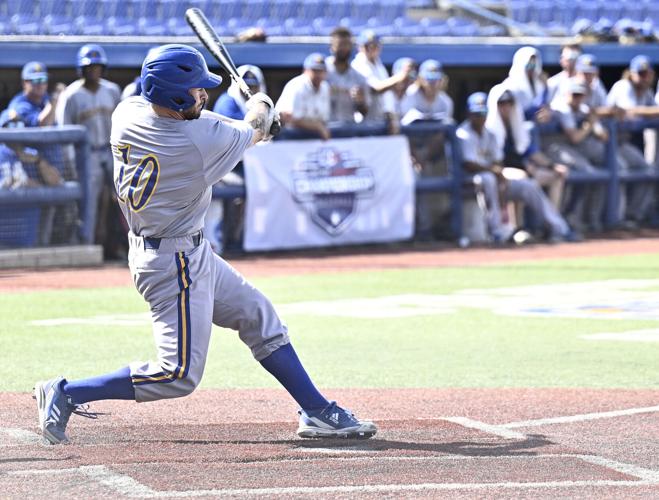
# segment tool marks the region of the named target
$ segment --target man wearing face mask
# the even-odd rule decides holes
[[[576,64],[577,58],[581,55],[582,50],[579,44],[567,44],[562,46],[560,57],[560,64],[562,71],[551,77],[547,81],[547,87],[548,91],[547,102],[551,103],[556,98],[557,94],[566,92],[569,85],[569,80],[576,76]]]

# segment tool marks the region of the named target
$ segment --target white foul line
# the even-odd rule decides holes
[[[580,459],[586,462],[608,468],[624,474],[633,476],[645,481],[648,481],[654,483],[659,483],[659,471],[652,470],[631,464],[623,463],[619,462],[595,455],[577,455]]]
[[[505,426],[492,425],[479,421],[470,419],[465,417],[446,417],[441,420],[444,420],[458,424],[464,427],[476,429],[481,431],[508,439],[526,439],[525,435],[519,432],[510,430],[504,427]]]
[[[651,406],[653,407],[634,408],[623,410],[600,412],[577,415],[538,419],[514,422],[497,426],[507,429],[540,426],[561,423],[569,423],[608,418],[618,417],[644,413],[659,412],[659,406]]]

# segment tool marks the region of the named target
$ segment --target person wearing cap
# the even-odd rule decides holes
[[[26,127],[50,126],[55,122],[55,111],[59,96],[64,88],[64,84],[59,83],[52,94],[48,95],[48,73],[46,65],[41,62],[33,61],[24,65],[21,72],[22,86],[22,92],[13,97],[8,106],[10,120],[21,121]]]
[[[331,133],[327,125],[330,118],[330,86],[326,80],[327,70],[324,54],[318,53],[311,53],[305,59],[303,65],[303,72],[289,81],[284,87],[275,107],[279,114],[284,125],[306,132],[325,140],[331,138]]]
[[[417,119],[426,120],[436,120],[446,122],[452,122],[454,108],[453,101],[443,89],[444,74],[440,63],[433,59],[429,59],[420,64],[417,81],[410,85],[401,104],[402,124],[408,124]]]
[[[399,118],[395,112],[394,97],[391,91],[395,85],[408,78],[411,68],[405,66],[400,73],[395,73],[390,76],[380,57],[382,47],[379,36],[372,30],[364,30],[358,37],[359,50],[352,62],[352,67],[362,74],[366,79],[373,94],[371,102],[365,120],[372,121],[386,121],[390,133],[394,134],[399,132]]]
[[[515,169],[506,168],[501,140],[485,125],[491,111],[489,107],[490,99],[484,92],[478,92],[469,96],[467,103],[468,118],[458,127],[456,134],[461,147],[464,170],[472,176],[472,180],[484,196],[487,222],[491,237],[495,243],[504,243],[509,241],[526,242],[531,238],[527,232],[519,232],[507,219],[505,207],[508,201],[522,201],[532,212],[536,218],[549,227],[553,241],[575,240],[569,227],[546,196],[543,190],[536,181],[527,177],[517,175]],[[508,97],[503,93],[504,100]]]
[[[586,102],[589,88],[576,79],[571,79],[567,91],[567,100],[553,100],[552,107],[559,121],[562,133],[546,147],[547,153],[553,160],[566,164],[573,170],[588,173],[593,173],[603,170],[606,166],[606,146],[609,136],[594,110]],[[601,232],[606,192],[606,185],[598,183],[590,183],[574,187],[566,205],[567,218],[573,228],[595,232]]]
[[[401,57],[394,62],[392,69],[393,74],[403,73],[407,74],[407,77],[395,85],[392,90],[394,97],[394,109],[397,116],[402,116],[402,108],[401,106],[407,90],[416,80],[418,76],[418,66],[415,60],[409,57]]]
[[[213,108],[214,112],[233,119],[242,120],[247,112],[246,103],[246,99],[237,83],[232,80],[230,85],[226,92],[219,96]],[[267,93],[267,89],[264,76],[262,71],[259,67],[252,65],[242,65],[237,68],[238,73],[243,79],[251,91],[252,95],[260,92]]]
[[[550,227],[551,233],[550,240],[555,241],[563,239],[578,239],[578,235],[572,232],[567,224],[559,214],[565,181],[569,171],[567,166],[559,162],[554,162],[541,151],[538,143],[534,141],[529,129],[526,125],[522,109],[517,103],[515,94],[504,83],[493,86],[488,95],[488,111],[485,127],[494,134],[497,141],[497,146],[503,151],[503,164],[511,169],[506,172],[506,178],[512,178],[513,174],[518,178],[530,177],[542,187],[547,189],[552,207],[552,212],[545,208],[542,220]]]
[[[93,224],[95,228],[95,243],[103,245],[105,258],[126,258],[127,240],[123,220],[116,203],[111,202],[115,197],[112,169],[113,165],[110,143],[111,117],[114,110],[120,101],[121,91],[118,85],[103,78],[108,62],[104,49],[96,44],[87,44],[79,49],[76,58],[77,71],[80,78],[72,83],[62,92],[56,108],[56,120],[59,125],[81,125],[87,128],[90,147],[88,163],[90,182],[89,202],[91,206]],[[73,151],[71,147],[68,151],[68,160],[73,164]]]
[[[339,26],[330,33],[330,51],[332,55],[326,58],[327,72],[327,81],[330,86],[330,98],[331,102],[330,121],[342,123],[356,123],[356,114],[360,122],[367,115],[370,101],[370,90],[365,77],[351,66],[350,62],[353,48],[352,35],[349,29]]]
[[[659,107],[655,103],[651,88],[652,88],[655,74],[648,56],[643,55],[637,55],[630,62],[628,70],[623,73],[623,77],[613,85],[607,96],[607,106],[611,109],[611,113],[619,117],[630,118],[651,118],[659,116]],[[649,216],[656,199],[654,186],[645,182],[636,182],[629,185],[620,198],[619,215],[622,227],[634,229]],[[645,145],[643,131],[632,133],[618,133],[619,147],[619,169],[623,171],[628,170],[636,172],[650,173],[654,171],[653,167],[646,161],[643,153]],[[625,161],[620,162],[621,155]]]
[[[527,46],[517,50],[514,55],[508,78],[503,82],[515,95],[515,99],[523,111],[525,119],[541,123],[545,123],[551,120],[551,112],[549,106],[549,95],[546,83],[546,76],[542,70],[542,59],[539,51],[533,47]]]
[[[606,114],[606,109],[607,91],[599,77],[599,69],[595,55],[590,54],[583,54],[578,57],[575,66],[576,73],[574,80],[585,85],[587,92],[585,99],[585,103],[594,111],[599,115]]]
[[[562,70],[558,73],[547,79],[547,87],[548,91],[547,102],[551,103],[561,89],[562,86],[568,81],[576,75],[576,64],[577,58],[582,54],[582,47],[578,44],[570,43],[562,46],[560,56],[559,63]]]

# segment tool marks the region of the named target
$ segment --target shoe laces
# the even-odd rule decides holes
[[[89,410],[89,404],[81,404],[75,405],[74,403],[72,413],[80,416],[85,418],[94,419],[98,419],[99,415],[103,415],[105,413],[97,412],[93,412]]]

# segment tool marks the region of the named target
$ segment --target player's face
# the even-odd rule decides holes
[[[96,82],[100,81],[103,73],[104,66],[99,64],[93,64],[83,68],[83,75],[85,79],[89,81]]]
[[[187,120],[191,120],[198,119],[206,105],[208,97],[206,90],[202,88],[193,88],[189,90],[189,94],[195,99],[195,104],[190,107],[186,109],[182,112],[183,117]]]
[[[337,60],[342,61],[346,61],[350,58],[352,51],[352,40],[348,37],[334,37],[331,41],[330,49],[333,54]]]
[[[30,98],[34,98],[39,99],[43,98],[47,91],[48,80],[45,78],[36,80],[24,81],[24,91],[26,95]]]

